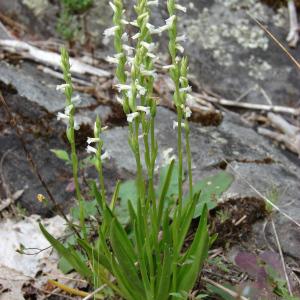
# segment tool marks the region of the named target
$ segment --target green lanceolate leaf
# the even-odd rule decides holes
[[[120,272],[119,276],[122,274],[124,286],[127,286],[130,290],[131,294],[138,296],[136,299],[145,299],[145,294],[142,283],[139,277],[135,264],[137,261],[133,246],[128,238],[126,233],[116,219],[114,219],[111,226],[111,233],[110,238],[113,251],[117,259],[118,268]]]
[[[174,179],[172,175],[173,174],[174,164],[174,160],[172,160],[167,170],[166,171],[165,175],[161,175],[161,180],[163,177],[162,185],[160,189],[159,203],[158,210],[158,222],[160,226],[160,224],[164,208],[167,205],[164,203],[166,200],[167,195],[168,197],[168,191],[170,194],[170,187],[171,185],[171,188],[174,183]],[[177,183],[177,179],[175,175],[175,177]],[[172,186],[171,184],[172,182]]]
[[[173,258],[171,250],[169,245],[165,244],[164,254],[163,259],[163,264],[162,268],[161,273],[158,280],[158,289],[157,294],[155,299],[166,300],[168,299],[170,290],[172,271],[172,266]]]
[[[199,224],[193,241],[190,247],[180,262],[181,266],[179,273],[178,282],[178,291],[184,291],[188,292],[192,289],[199,274],[201,270],[202,266],[204,262],[207,257],[208,253],[209,238],[207,224],[208,210],[206,205],[204,205],[203,210]]]
[[[52,236],[44,227],[40,222],[39,226],[42,232],[45,237],[50,243],[58,253],[58,254],[66,259],[70,265],[72,265],[75,270],[84,277],[88,279],[88,280],[92,278],[93,275],[91,271],[87,266],[78,253],[73,249],[71,247],[67,248],[59,241]]]
[[[129,220],[128,203],[130,201],[132,205],[132,206],[136,211],[138,199],[138,194],[135,180],[130,180],[120,184],[118,197],[120,198],[120,205],[115,208],[115,213],[118,218],[119,222],[124,225],[128,224]]]
[[[118,180],[114,191],[110,205],[110,208],[113,213],[114,211],[116,202],[119,196],[120,186],[120,181]]]
[[[74,268],[63,256],[61,257],[60,258],[58,264],[58,268],[65,274],[67,274],[73,270],[74,270]]]
[[[169,181],[167,190],[165,191],[164,196],[170,197],[178,194],[178,171],[179,173],[178,167],[178,163],[175,163],[174,158],[169,165],[170,166],[163,166],[160,171],[159,186],[158,190],[161,195],[165,184],[166,178],[168,175],[171,164],[172,166],[172,173],[169,179],[167,180]]]
[[[88,216],[95,216],[97,213],[97,204],[98,204],[96,200],[90,201],[88,201],[82,200],[82,203],[85,215]],[[80,219],[80,207],[78,206],[72,207],[70,211],[73,219],[78,220]]]
[[[69,155],[65,150],[59,149],[51,149],[51,153],[52,151],[56,156],[58,158],[64,161],[69,162],[70,160]]]
[[[98,189],[95,181],[92,181],[92,192],[94,196],[96,201],[97,201],[97,205],[98,204],[101,211],[103,214],[103,209],[104,205],[103,200],[101,194]]]
[[[133,288],[130,286],[126,277],[121,270],[114,257],[112,257],[112,263],[113,273],[115,277],[117,280],[118,285],[122,293],[123,298],[127,300],[134,300],[138,299],[134,292]]]
[[[192,220],[194,215],[196,204],[198,203],[200,195],[200,192],[193,194],[193,201],[187,205],[186,204],[185,208],[182,219],[181,218],[182,223],[181,223],[179,236],[178,247],[176,250],[179,251],[176,253],[179,253],[183,244],[187,234]]]
[[[110,257],[108,258],[103,254],[98,252],[98,250],[89,245],[85,240],[79,239],[78,238],[78,243],[86,252],[89,257],[90,262],[91,261],[95,261],[101,265],[105,268],[110,272],[112,273],[112,270],[110,262]]]

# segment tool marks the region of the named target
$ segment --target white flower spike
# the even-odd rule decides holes
[[[133,40],[138,39],[140,36],[140,32],[139,32],[134,35],[132,37]]]
[[[75,119],[74,121],[74,130],[79,130],[80,129],[80,125]]]
[[[142,75],[145,76],[153,76],[151,77],[156,78],[157,76],[156,72],[154,71],[156,70],[148,70],[142,69],[141,72]]]
[[[187,11],[186,7],[183,6],[179,4],[175,4],[175,8],[178,10],[182,11],[182,12],[186,13]]]
[[[133,123],[132,122],[135,118],[139,116],[139,112],[132,112],[134,113],[127,114],[127,120],[129,123]]]
[[[86,150],[88,153],[92,153],[96,154],[97,153],[97,149],[89,145],[88,145],[86,149]]]
[[[108,63],[114,64],[118,64],[119,63],[119,59],[115,57],[107,56],[106,59]]]
[[[192,90],[191,86],[186,86],[188,87],[180,88],[179,90],[181,93],[186,92],[191,92]]]
[[[124,32],[121,37],[122,41],[127,42],[128,40],[128,34],[125,32]]]
[[[61,120],[66,119],[64,120],[69,120],[69,115],[63,114],[65,113],[58,112],[57,116],[57,120]]]
[[[186,42],[187,38],[187,37],[184,33],[183,35],[176,37],[176,42]]]
[[[186,107],[182,106],[184,107],[182,108],[184,112],[186,119],[190,118],[192,114],[192,112],[190,108],[191,107],[185,106]]]
[[[157,0],[150,0],[152,1],[148,1],[147,5],[148,3],[148,6],[158,6],[159,5],[159,1]]]
[[[173,122],[173,129],[176,129],[178,126],[178,122],[174,121]],[[185,128],[185,123],[182,122],[181,125],[182,128]]]
[[[123,46],[123,50],[126,51],[128,56],[130,56],[133,54],[134,48],[128,45],[124,44]],[[129,60],[127,56],[127,58],[128,62]]]
[[[138,93],[139,95],[144,96],[146,93],[147,92],[146,88],[138,84],[137,83],[136,87],[138,91]]]
[[[115,5],[111,2],[109,2],[109,4],[111,7],[114,13],[116,13],[117,9]]]
[[[103,33],[104,36],[107,37],[114,36],[116,30],[119,29],[119,26],[115,26],[105,29],[105,31]]]
[[[131,89],[131,86],[130,85],[122,84],[116,84],[115,86],[119,92],[123,91],[127,91]]]
[[[151,114],[150,113],[150,107],[142,106],[137,106],[137,111],[143,112],[147,115]]]
[[[57,85],[56,88],[57,91],[61,91],[64,92],[67,86],[68,88],[69,84],[60,84],[62,85]]]
[[[64,112],[65,115],[69,116],[71,111],[74,107],[74,106],[75,105],[71,104],[67,106],[66,105]]]
[[[172,64],[170,65],[166,65],[162,67],[162,68],[166,70],[169,70],[176,67]]]
[[[168,26],[168,30],[171,26],[172,27],[174,20],[175,22],[176,17],[177,16],[174,15],[170,16],[166,21],[166,25]]]
[[[94,138],[88,137],[87,142],[87,144],[91,145],[89,144],[94,143],[101,141],[100,140],[100,138]]]
[[[152,52],[156,47],[155,43],[148,43],[144,41],[143,42],[142,40],[141,45],[145,48],[150,52]]]
[[[104,160],[112,158],[111,157],[107,151],[105,151],[101,156],[101,160]]]
[[[117,96],[116,98],[117,102],[123,106],[124,104],[124,99],[121,98]]]
[[[178,44],[176,45],[176,49],[180,51],[182,54],[184,51],[184,47],[182,45]]]

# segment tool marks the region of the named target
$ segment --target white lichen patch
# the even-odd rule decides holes
[[[225,49],[221,48],[219,49],[214,49],[213,52],[213,57],[218,61],[220,65],[228,67],[232,65],[233,63],[233,58],[232,54],[226,51]]]
[[[243,19],[239,19],[241,20],[238,20],[235,26],[231,28],[230,33],[230,37],[231,35],[234,39],[235,37],[236,42],[246,49],[255,49],[260,48],[264,50],[267,50],[268,46],[268,39],[266,36],[265,32],[259,28],[249,24],[249,20]]]
[[[39,16],[43,15],[43,14],[49,6],[48,0],[23,0],[23,3],[31,10],[32,10],[35,16]]]
[[[215,3],[209,9],[205,7],[196,19],[184,19],[179,22],[188,33],[189,39],[192,43],[197,43],[201,49],[212,50],[212,56],[220,65],[230,67],[234,62],[234,57],[238,51],[235,42],[244,49],[261,49],[267,51],[269,44],[269,40],[265,32],[253,23],[248,14],[265,22],[272,14],[270,9],[264,5],[258,0],[215,0]]]
[[[273,23],[276,27],[287,28],[288,12],[286,7],[282,7],[277,10],[276,14],[273,15],[272,20]]]
[[[263,60],[263,59],[255,57],[256,56],[251,55],[247,61],[243,61],[239,62],[239,65],[248,69],[248,75],[258,80],[263,80],[267,78],[270,74],[272,67],[268,62]]]

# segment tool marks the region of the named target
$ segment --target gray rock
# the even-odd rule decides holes
[[[213,0],[209,1],[201,0],[196,0],[193,8],[188,10],[189,19],[184,14],[179,21],[180,27],[179,32],[188,34],[188,38],[185,48],[191,62],[191,68],[203,85],[231,99],[235,99],[248,89],[256,85],[264,89],[274,103],[284,105],[288,103],[296,105],[299,100],[300,92],[298,83],[300,78],[299,72],[287,56],[255,22],[249,17],[247,13],[263,22],[274,35],[287,47],[285,40],[289,27],[287,10],[285,7],[275,11],[258,0]],[[249,94],[248,100],[260,103],[266,103],[261,91],[257,90]],[[300,57],[300,50],[288,49],[298,61]]]
[[[26,64],[22,64],[19,66],[13,66],[3,61],[4,62],[0,62],[0,83],[12,87],[17,91],[18,95],[28,100],[29,102],[37,104],[42,109],[50,113],[54,113],[60,110],[63,110],[65,105],[65,96],[56,90],[56,85],[62,83],[62,82],[45,75],[40,71],[36,69],[36,65]],[[90,106],[96,103],[94,99],[87,95],[82,95],[82,101],[80,107]]]
[[[99,116],[99,117],[103,123],[105,123],[112,113],[112,108],[109,106],[100,105],[98,107],[90,109],[83,109],[79,110],[76,114],[76,119],[79,123],[80,124],[88,124],[93,128],[96,117]]]

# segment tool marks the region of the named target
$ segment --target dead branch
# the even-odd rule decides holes
[[[59,79],[63,79],[63,74],[60,72],[54,70],[50,68],[46,67],[42,65],[40,65],[36,68],[39,70],[40,70],[46,74],[48,74],[54,77]],[[80,79],[72,77],[72,82],[77,83],[84,86],[93,86],[93,84],[87,81]]]
[[[223,98],[214,97],[203,93],[201,96],[202,99],[210,102],[226,106],[242,108],[248,109],[259,110],[281,113],[285,113],[293,115],[298,116],[300,115],[300,109],[291,108],[291,107],[273,105],[257,104],[241,102],[237,102],[232,100],[228,100]]]
[[[17,53],[29,58],[39,63],[59,68],[61,59],[59,54],[53,52],[42,50],[27,43],[22,41],[16,40],[6,40],[0,39],[0,46],[6,50],[12,53]],[[94,67],[90,65],[84,63],[79,60],[74,58],[70,58],[71,70],[72,73],[93,75],[100,77],[110,77],[111,73],[99,68]]]
[[[1,17],[0,20],[0,29],[4,32],[8,39],[9,38],[13,38],[13,36],[11,34],[3,24],[1,21]]]
[[[288,122],[281,116],[277,114],[269,113],[268,112],[267,116],[271,126],[279,130],[281,132],[275,132],[271,130],[262,127],[258,128],[258,133],[259,133],[272,139],[276,140],[278,142],[282,143],[291,151],[296,153],[300,156],[300,128],[297,127],[293,125]]]
[[[208,283],[213,285],[225,292],[229,295],[236,299],[246,300],[250,300],[249,299],[243,296],[236,292],[231,290],[224,286],[208,278],[203,277],[203,280]]]
[[[280,143],[282,143],[291,151],[300,155],[300,149],[299,140],[294,142],[292,141],[291,140],[287,135],[276,132],[273,131],[262,127],[259,127],[258,129],[258,133],[274,140]],[[297,144],[294,143],[297,142]]]
[[[300,129],[297,127],[287,122],[282,116],[272,113],[268,113],[267,116],[271,123],[273,127],[277,128],[281,131],[289,136],[289,137],[294,138],[295,138],[296,135],[300,135]]]

